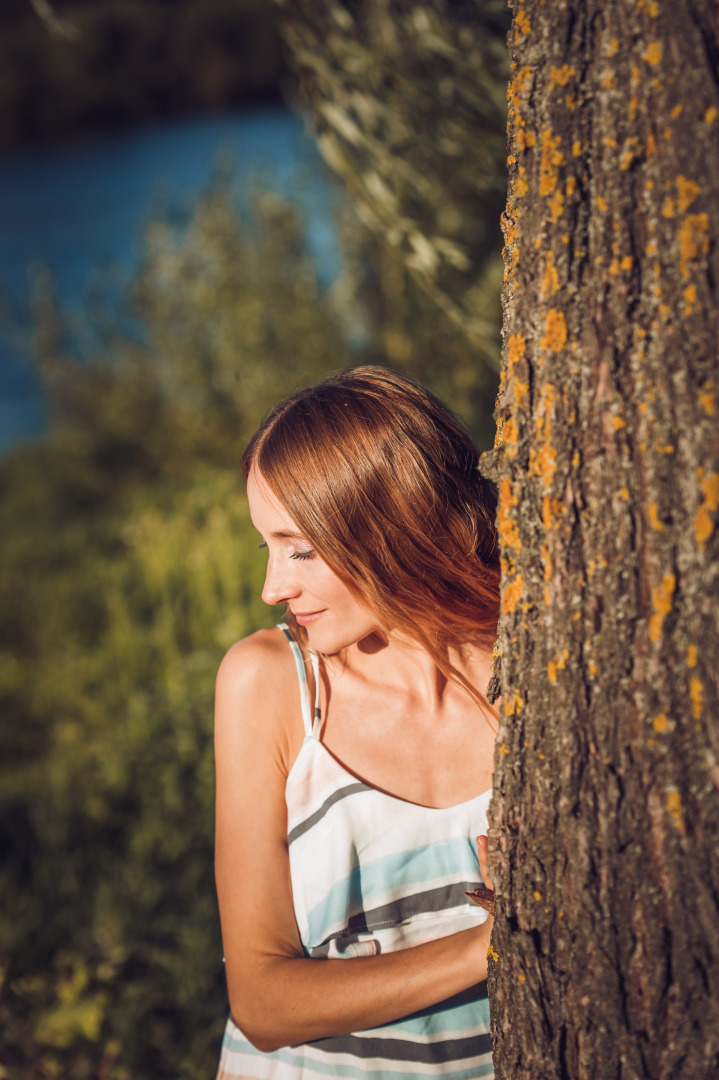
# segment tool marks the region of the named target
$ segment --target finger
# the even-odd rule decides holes
[[[491,889],[494,887],[489,873],[488,852],[488,839],[486,835],[476,837],[481,875],[486,888]]]

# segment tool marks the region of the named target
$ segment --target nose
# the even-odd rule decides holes
[[[297,583],[295,573],[296,569],[290,560],[286,558],[277,558],[270,555],[268,562],[264,585],[261,596],[263,601],[269,605],[274,605],[291,600],[299,595],[301,591]]]

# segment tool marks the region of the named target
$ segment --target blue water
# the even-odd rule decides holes
[[[332,188],[301,117],[278,106],[218,116],[165,121],[82,144],[28,150],[0,156],[0,446],[0,453],[14,443],[41,435],[47,423],[41,389],[33,375],[29,335],[22,331],[33,272],[41,263],[51,271],[60,305],[70,312],[82,306],[90,277],[100,269],[110,269],[121,280],[130,276],[138,260],[142,227],[155,206],[185,206],[209,184],[219,161],[230,161],[239,184],[268,187],[300,202],[306,217],[308,249],[315,257],[326,285],[339,273],[339,253],[331,214]]]

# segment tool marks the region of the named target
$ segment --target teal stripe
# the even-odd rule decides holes
[[[307,927],[300,928],[303,944],[307,950],[315,947],[337,930],[344,927],[349,917],[362,910],[375,906],[387,897],[389,882],[393,889],[406,889],[410,894],[413,886],[433,887],[437,880],[446,877],[461,880],[479,878],[478,856],[474,844],[468,836],[459,836],[410,850],[394,853],[354,867],[349,875],[335,883],[325,897],[307,914]]]
[[[236,1054],[240,1060],[235,1063],[230,1061],[226,1064],[237,1068],[238,1073],[242,1071],[241,1058],[248,1058],[248,1068],[256,1070],[259,1062],[270,1064],[281,1063],[285,1068],[293,1070],[305,1080],[310,1080],[315,1076],[319,1078],[332,1077],[344,1080],[413,1080],[424,1075],[430,1077],[441,1075],[444,1080],[474,1080],[479,1077],[492,1075],[492,1062],[482,1063],[482,1058],[475,1058],[458,1068],[451,1067],[451,1071],[438,1073],[435,1065],[413,1065],[412,1071],[404,1071],[393,1068],[391,1063],[380,1063],[378,1068],[368,1069],[362,1062],[342,1064],[335,1061],[324,1061],[311,1058],[301,1049],[297,1052],[290,1048],[285,1048],[266,1054],[258,1051],[244,1039],[233,1038],[228,1043],[231,1053]]]

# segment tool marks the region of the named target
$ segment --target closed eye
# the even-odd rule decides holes
[[[290,558],[300,560],[305,560],[314,558],[315,554],[313,550],[307,551],[301,551],[295,552],[289,556]]]

